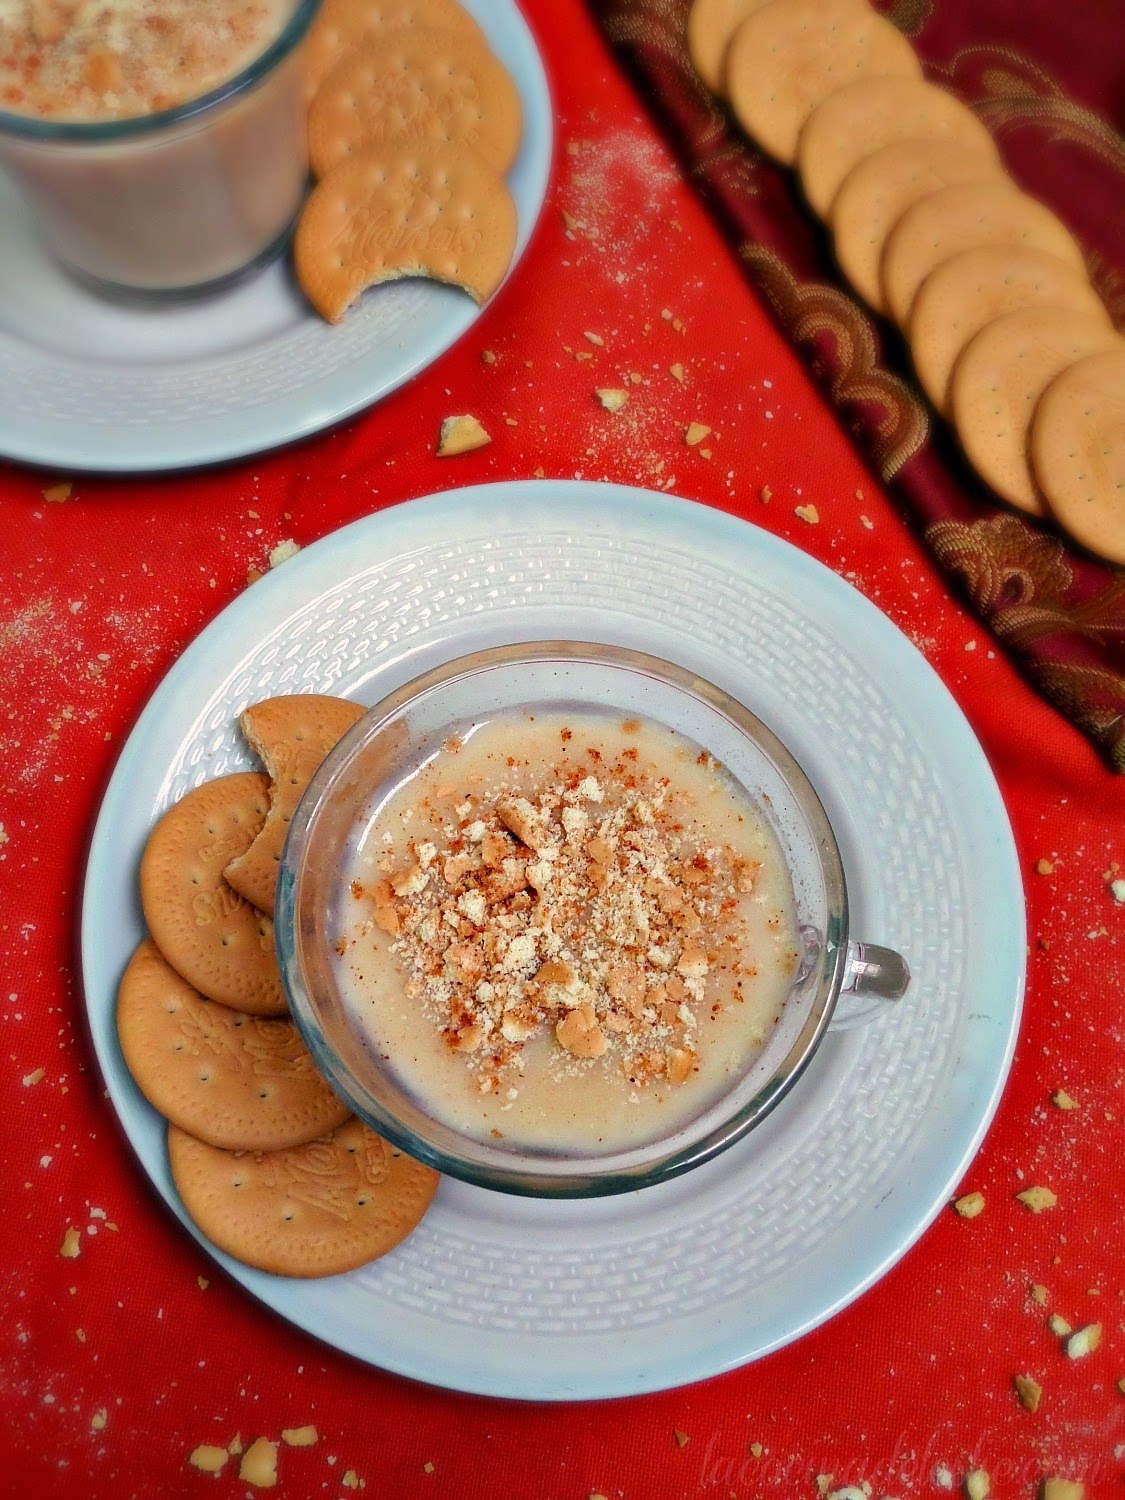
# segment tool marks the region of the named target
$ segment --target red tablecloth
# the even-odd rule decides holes
[[[0,1495],[103,1497],[248,1493],[231,1466],[214,1482],[185,1465],[192,1448],[314,1423],[321,1437],[312,1449],[282,1449],[278,1495],[347,1497],[342,1477],[352,1469],[372,1496],[543,1497],[815,1496],[818,1473],[893,1496],[940,1495],[933,1474],[987,1468],[997,1497],[1030,1496],[1043,1473],[1086,1476],[1091,1497],[1120,1494],[1125,1472],[1125,1267],[1122,1262],[1125,915],[1105,877],[1125,860],[1125,790],[1082,737],[1039,700],[950,594],[772,326],[576,0],[527,0],[556,81],[559,134],[557,181],[528,261],[470,337],[408,388],[347,427],[291,450],[201,476],[116,481],[0,469],[0,1009],[3,1111]],[[987,1198],[979,1219],[944,1215],[878,1287],[825,1327],[752,1367],[688,1389],[603,1406],[520,1406],[425,1389],[351,1362],[277,1320],[224,1277],[163,1209],[133,1160],[105,1097],[88,1041],[75,953],[82,859],[102,790],[130,723],[178,654],[286,537],[305,543],[376,508],[477,479],[532,476],[538,470],[662,487],[730,510],[795,542],[851,580],[917,642],[963,706],[996,769],[1014,824],[1027,884],[1032,950],[1024,1032],[999,1116],[965,1182]],[[1104,1322],[1102,1347],[1083,1361],[1066,1359],[1027,1288],[1037,1281],[1070,1323]],[[441,417],[471,410],[494,435],[492,447],[455,461],[432,456]],[[1059,1206],[1034,1217],[1012,1195],[1033,1179],[1053,1187]],[[623,414],[603,412],[592,392],[641,374]],[[1034,1417],[1019,1407],[1010,1379],[1030,1372],[1045,1392]],[[695,419],[714,432],[689,451],[682,430]],[[75,480],[63,504],[43,498],[55,478]],[[70,1226],[82,1231],[76,1260],[58,1254]],[[1049,1099],[1062,1086],[1082,1107],[1063,1113]]]

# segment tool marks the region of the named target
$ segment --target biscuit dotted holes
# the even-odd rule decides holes
[[[292,1222],[295,1216],[293,1210],[285,1211],[282,1216],[285,1222]]]
[[[361,1207],[365,1207],[369,1201],[367,1197],[361,1196],[356,1199],[357,1206]]]
[[[209,1071],[204,1070],[199,1073],[199,1082],[205,1084],[210,1081],[211,1075]]]

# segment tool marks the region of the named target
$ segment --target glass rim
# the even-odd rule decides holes
[[[206,93],[169,108],[152,113],[118,119],[94,121],[47,119],[0,110],[0,139],[7,135],[30,144],[63,143],[73,145],[104,145],[137,138],[190,121],[206,114],[252,89],[294,50],[304,39],[322,0],[297,0],[296,7],[283,29],[264,50],[239,72]]]
[[[315,773],[291,821],[281,860],[274,917],[279,963],[293,1018],[321,1073],[356,1114],[396,1146],[440,1172],[481,1187],[520,1196],[557,1199],[599,1197],[637,1189],[671,1179],[717,1156],[770,1114],[792,1088],[811,1061],[831,1021],[843,981],[850,930],[850,904],[839,845],[823,803],[804,769],[774,731],[731,693],[677,663],[632,648],[591,641],[540,640],[485,648],[456,658],[418,675],[379,699],[345,735]],[[767,754],[795,797],[817,843],[829,912],[816,990],[801,1029],[771,1077],[735,1111],[700,1134],[671,1148],[658,1140],[574,1163],[528,1154],[498,1158],[487,1144],[464,1135],[462,1151],[439,1146],[389,1113],[346,1066],[325,1033],[306,982],[300,914],[303,910],[307,847],[322,810],[354,756],[410,704],[457,681],[514,664],[555,661],[604,664],[656,678],[700,700],[729,721]]]

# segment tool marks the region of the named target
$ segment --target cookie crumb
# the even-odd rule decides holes
[[[194,1449],[188,1458],[188,1463],[203,1473],[215,1474],[220,1473],[230,1455],[225,1449],[213,1445],[205,1444]]]
[[[763,1444],[758,1441],[750,1442],[749,1451],[752,1456],[757,1459],[762,1457],[764,1450]]]
[[[269,565],[271,569],[276,568],[296,555],[301,549],[299,544],[294,539],[285,539],[272,549],[269,554]]]
[[[1065,1111],[1077,1110],[1080,1106],[1065,1090],[1059,1089],[1052,1096],[1052,1103],[1059,1109]]]
[[[90,1421],[90,1429],[93,1433],[102,1431],[106,1428],[108,1421],[108,1409],[103,1407],[96,1410],[92,1415]]]
[[[1035,868],[1037,874],[1044,876],[1049,875],[1053,873],[1054,867],[1053,863],[1045,858],[1040,858],[1036,863]]]
[[[1044,1479],[1042,1485],[1041,1500],[1085,1500],[1085,1485],[1079,1481],[1073,1481],[1053,1476]]]
[[[1067,1320],[1057,1313],[1052,1313],[1047,1320],[1047,1325],[1051,1332],[1061,1338],[1069,1335],[1072,1331],[1072,1327]]]
[[[968,1219],[974,1218],[982,1212],[985,1206],[985,1200],[983,1194],[978,1191],[963,1196],[954,1201],[953,1208],[959,1216]]]
[[[629,398],[629,393],[626,389],[614,388],[598,388],[595,392],[596,397],[603,408],[610,412],[616,413],[625,406]]]
[[[73,483],[69,481],[62,481],[42,489],[41,494],[48,503],[62,504],[70,497],[73,491]]]
[[[28,1074],[23,1076],[22,1081],[23,1087],[28,1088],[33,1087],[39,1083],[45,1075],[45,1068],[39,1067]]]
[[[678,1447],[682,1449],[688,1444],[690,1438],[688,1434],[679,1429],[673,1429],[674,1439]]]
[[[423,1464],[423,1471],[427,1474],[431,1474],[435,1472],[435,1465],[430,1461]]]
[[[304,1447],[315,1445],[318,1440],[318,1433],[316,1427],[311,1424],[295,1428],[282,1429],[281,1440],[289,1446]]]
[[[1043,1284],[1032,1283],[1030,1287],[1029,1293],[1033,1300],[1042,1306],[1046,1306],[1048,1294],[1047,1289]]]
[[[1067,1339],[1065,1350],[1068,1357],[1073,1360],[1084,1357],[1096,1350],[1101,1341],[1102,1331],[1102,1325],[1099,1321],[1082,1327],[1075,1332]]]
[[[759,498],[762,503],[768,504],[772,497],[772,488],[768,485],[763,485],[759,491]]]
[[[990,1478],[986,1470],[976,1469],[966,1474],[964,1482],[965,1493],[968,1500],[987,1500],[990,1493]]]
[[[446,417],[441,424],[438,446],[436,452],[438,457],[456,456],[477,450],[491,443],[491,438],[476,417],[470,414]]]
[[[495,352],[490,349],[481,350],[480,356],[482,363],[489,365],[494,364],[497,359]]]
[[[1024,1409],[1031,1413],[1035,1413],[1038,1409],[1042,1394],[1042,1388],[1032,1376],[1018,1375],[1013,1376],[1013,1383],[1020,1403]]]
[[[1116,878],[1109,883],[1109,888],[1114,901],[1119,904],[1125,904],[1125,879],[1121,878]]]
[[[1030,1211],[1037,1214],[1056,1205],[1058,1200],[1053,1191],[1043,1186],[1033,1186],[1015,1195],[1017,1200],[1024,1204]]]
[[[682,384],[684,380],[684,369],[682,364],[677,362],[670,366],[669,373],[676,381]]]
[[[711,434],[712,430],[709,426],[693,420],[685,429],[685,444],[690,447],[695,447],[705,438]]]
[[[239,1472],[239,1479],[258,1488],[271,1488],[277,1484],[277,1444],[264,1437],[259,1437],[250,1446],[241,1457]]]
[[[819,514],[815,505],[809,504],[795,507],[794,513],[798,518],[811,525],[819,523]]]
[[[197,1278],[197,1283],[201,1291],[202,1290],[206,1290],[210,1284],[208,1278],[199,1275]]]
[[[60,1256],[64,1258],[77,1258],[80,1253],[81,1240],[78,1228],[70,1227],[65,1232],[59,1251]]]

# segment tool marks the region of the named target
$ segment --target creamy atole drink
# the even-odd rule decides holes
[[[142,290],[182,290],[217,282],[239,271],[281,242],[305,193],[307,167],[299,51],[291,47],[228,98],[195,112],[191,103],[230,83],[270,50],[296,16],[296,0],[0,0],[0,164],[11,170],[36,205],[54,252],[68,265],[96,281]],[[161,124],[151,118],[181,108],[184,114]]]
[[[334,902],[337,979],[354,1024],[433,1115],[472,1136],[550,1152],[620,1150],[667,1134],[702,1112],[746,1072],[771,1033],[797,971],[798,943],[793,892],[777,839],[744,793],[709,753],[660,725],[601,713],[550,710],[465,726],[378,805],[367,808],[349,849]]]

